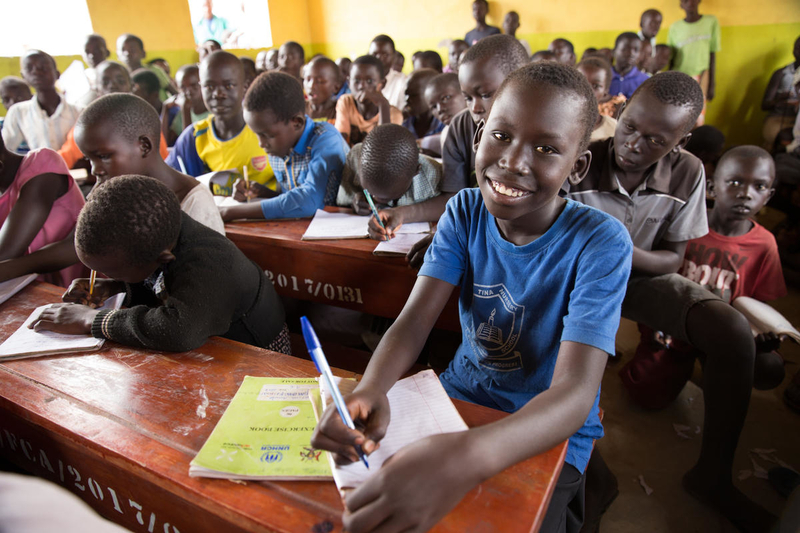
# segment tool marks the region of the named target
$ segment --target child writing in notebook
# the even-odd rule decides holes
[[[379,124],[402,124],[403,119],[402,112],[397,108],[392,106],[381,91],[386,81],[385,76],[384,66],[379,58],[372,56],[361,56],[352,62],[350,80],[351,94],[341,96],[337,101],[335,125],[350,146],[362,141],[368,132]]]
[[[240,218],[296,218],[312,216],[316,210],[334,204],[348,148],[341,135],[328,122],[315,122],[305,114],[305,101],[301,84],[295,77],[281,72],[269,72],[259,76],[248,91],[244,103],[244,116],[249,126],[258,138],[260,145],[270,158],[270,162],[280,183],[281,192],[276,196],[264,187],[251,182],[249,191],[241,180],[235,184],[237,199],[268,196],[266,200],[219,208],[224,221]]]
[[[135,347],[178,352],[198,348],[214,335],[285,353],[289,346],[282,305],[264,272],[225,237],[194,220],[182,211],[176,195],[157,179],[127,174],[97,186],[79,217],[75,235],[75,245],[80,259],[88,267],[109,277],[97,280],[90,296],[88,279],[75,280],[63,298],[67,303],[50,307],[30,326],[37,331],[46,330],[69,334],[88,334]],[[125,309],[100,311],[83,304],[100,302],[117,293],[125,293]]]
[[[413,135],[407,129],[397,125],[380,125],[367,135],[365,141],[353,147],[348,154],[337,198],[337,206],[352,207],[359,216],[373,213],[362,190],[367,189],[384,217],[388,217],[392,210],[406,211],[403,215],[405,222],[419,222],[413,206],[439,195],[442,176],[441,166],[436,160],[420,153]],[[386,236],[392,236],[375,223],[375,227],[370,223],[370,236],[378,240],[386,240]]]
[[[428,530],[460,501],[471,488],[506,468],[570,439],[566,458],[541,531],[580,530],[584,472],[594,441],[604,434],[598,416],[599,387],[608,354],[614,352],[614,341],[630,266],[632,245],[624,227],[610,216],[558,196],[564,182],[578,183],[588,169],[591,157],[586,149],[597,114],[596,101],[587,81],[575,69],[549,62],[517,69],[500,87],[487,121],[476,134],[476,172],[479,188],[464,190],[449,202],[416,283],[400,316],[384,336],[355,392],[344,399],[353,418],[363,425],[363,431],[347,429],[335,413],[326,411],[311,440],[314,447],[335,452],[341,462],[356,459],[354,444],[371,453],[384,435],[390,417],[386,392],[412,366],[436,320],[455,287],[460,287],[462,342],[453,361],[440,378],[449,396],[513,413],[499,422],[466,431],[428,437],[402,450],[376,474],[345,498],[344,528],[355,533],[380,527],[391,531]]]

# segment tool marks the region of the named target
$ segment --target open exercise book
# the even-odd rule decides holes
[[[331,468],[321,452],[310,447],[310,439],[316,425],[316,421],[309,398],[309,390],[318,390],[317,378],[275,378],[246,376],[242,384],[200,451],[190,464],[189,475],[194,477],[263,480],[331,479]]]
[[[39,317],[43,310],[53,305],[49,304],[37,308],[25,321],[22,326],[0,345],[0,361],[43,356],[48,355],[100,350],[106,339],[99,339],[89,335],[69,335],[45,331],[37,332],[27,326],[33,322]],[[107,299],[99,309],[119,309],[126,294],[121,293]]]
[[[0,283],[0,305],[6,301],[29,284],[38,277],[38,274],[31,274],[29,275],[16,278]]]
[[[361,461],[344,466],[335,464],[330,454],[326,454],[330,462],[334,480],[342,495],[349,489],[356,488],[380,469],[384,462],[402,448],[425,437],[437,434],[464,431],[468,428],[442,386],[433,370],[425,370],[415,375],[398,381],[387,394],[391,411],[391,420],[385,436],[380,442],[380,447],[368,456],[369,470]],[[317,419],[321,417],[322,407],[320,401],[320,391],[311,390],[310,394]],[[344,379],[339,382],[339,387],[343,395],[350,393],[356,386],[356,381]],[[331,402],[330,396],[325,390],[322,382],[321,393],[326,399],[326,408],[335,409]]]
[[[752,331],[754,335],[770,332],[780,335],[786,335],[794,340],[795,342],[800,343],[800,332],[779,312],[767,304],[749,297],[738,297],[732,301],[731,305],[745,316],[750,323]]]
[[[306,231],[302,236],[302,240],[332,240],[368,238],[368,227],[371,216],[361,216],[348,213],[332,213],[319,209],[315,214]],[[396,234],[422,234],[430,232],[430,224],[425,222],[403,224],[396,230]]]

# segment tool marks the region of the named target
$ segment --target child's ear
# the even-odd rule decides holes
[[[685,135],[678,143],[673,149],[672,151],[676,153],[680,151],[680,149],[685,148],[685,147],[692,136],[691,132]]]
[[[138,138],[139,148],[143,159],[147,157],[153,150],[153,143],[147,136],[143,135]]]
[[[707,190],[706,192],[708,197],[713,198],[715,198],[715,190],[714,186],[713,179],[709,179],[707,176]]]
[[[567,179],[570,185],[573,186],[581,182],[584,178],[589,170],[592,159],[592,153],[588,150],[586,150],[580,154],[576,160]]]
[[[290,119],[295,130],[303,130],[305,126],[305,113],[299,113]]]
[[[473,152],[477,152],[485,127],[485,120],[482,119],[478,124],[476,128],[476,131],[473,138]]]
[[[172,252],[172,251],[168,249],[162,250],[157,259],[158,264],[167,264],[175,260],[176,258]]]

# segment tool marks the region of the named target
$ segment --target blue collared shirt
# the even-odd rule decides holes
[[[628,73],[622,76],[612,67],[612,80],[609,91],[612,96],[619,94],[623,94],[629,100],[639,85],[649,78],[648,74],[641,72],[635,65]]]
[[[445,125],[435,117],[433,117],[430,125],[427,132],[421,137],[426,137],[432,135],[438,134],[443,130]],[[419,138],[417,132],[415,128],[416,117],[410,116],[404,120],[402,125],[412,133],[417,138]]]
[[[292,218],[311,217],[317,210],[327,205],[334,205],[347,153],[349,149],[341,134],[328,122],[315,122],[306,114],[304,132],[287,157],[283,158],[269,155],[269,160],[282,191],[278,196],[260,202],[265,219]]]

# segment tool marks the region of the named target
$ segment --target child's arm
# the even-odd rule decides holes
[[[437,222],[444,212],[448,200],[453,197],[456,193],[442,193],[435,197],[417,204],[384,209],[378,212],[387,229],[382,229],[373,216],[369,220],[369,234],[372,239],[384,241],[388,235],[391,239],[394,235],[394,230],[404,223],[409,222]]]
[[[688,241],[677,242],[673,242],[662,240],[659,244],[657,249],[648,251],[635,246],[633,252],[632,269],[654,276],[677,272],[683,262],[684,252]]]
[[[715,72],[716,68],[715,63],[715,52],[711,52],[709,60],[709,74],[708,87],[706,97],[707,101],[712,101],[715,95]]]
[[[17,201],[0,229],[0,261],[19,257],[25,254],[28,247],[42,228],[50,213],[52,207],[56,200],[67,193],[69,177],[62,174],[46,173],[34,177],[22,186]]]
[[[337,100],[336,107],[335,127],[341,134],[348,145],[350,144],[349,136],[350,130],[350,121],[348,105],[354,105],[352,101],[352,97],[348,97],[348,95],[344,95]]]
[[[378,106],[379,110],[379,125],[391,124],[391,105],[381,91],[377,89],[375,89],[366,93],[366,95],[368,100]]]
[[[44,274],[57,271],[79,262],[74,245],[74,237],[73,234],[61,241],[47,245],[32,253],[0,262],[0,282],[33,273]]]

